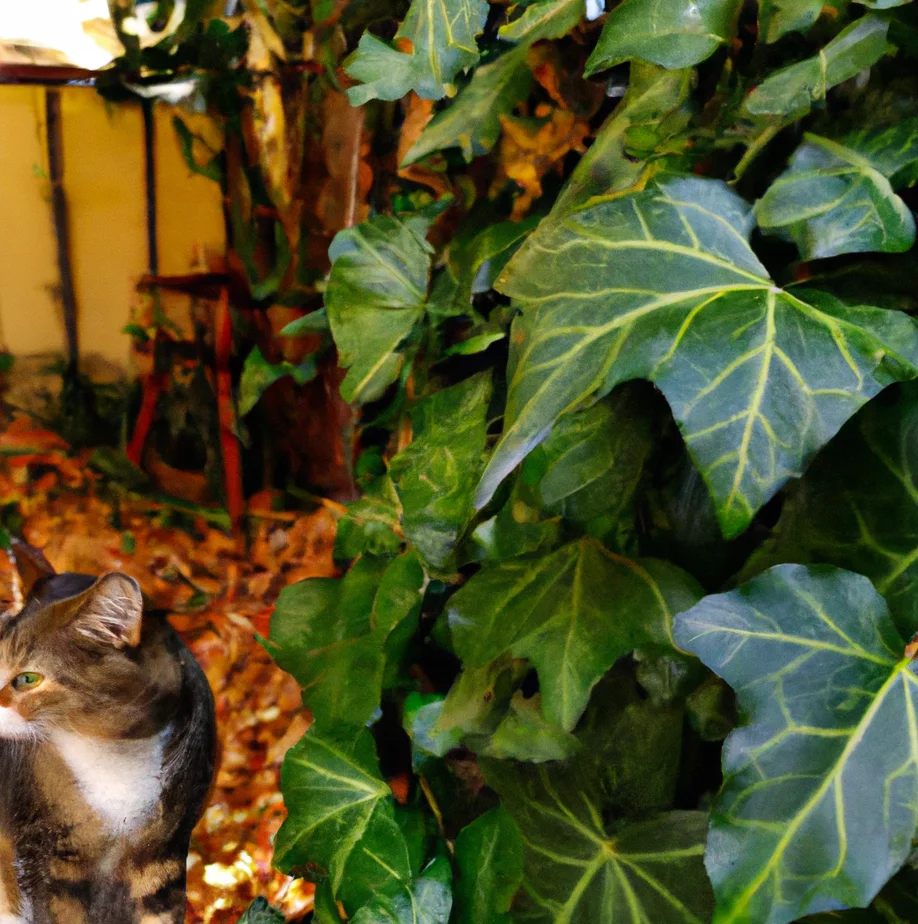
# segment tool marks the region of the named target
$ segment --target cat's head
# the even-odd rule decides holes
[[[20,613],[0,618],[0,739],[41,739],[58,729],[102,737],[124,732],[124,705],[138,702],[149,683],[135,651],[141,640],[143,602],[139,584],[132,578],[115,571],[98,579],[78,574],[47,575],[37,582]]]

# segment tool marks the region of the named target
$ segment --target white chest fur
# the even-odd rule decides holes
[[[145,739],[113,742],[87,738],[64,732],[56,732],[50,740],[70,770],[85,800],[113,836],[127,835],[144,823],[155,809],[162,793],[163,755],[172,730],[170,726],[158,735]]]

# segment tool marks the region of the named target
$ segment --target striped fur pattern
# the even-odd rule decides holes
[[[207,681],[190,652],[160,614],[144,612],[140,589],[133,579],[115,572],[99,579],[71,573],[39,579],[19,614],[0,616],[0,924],[178,924],[186,919],[185,873],[190,834],[202,811],[213,778],[215,757],[214,702]],[[26,673],[41,676],[25,690],[16,678]]]

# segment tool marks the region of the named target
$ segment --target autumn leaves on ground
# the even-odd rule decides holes
[[[142,498],[117,495],[90,472],[87,454],[71,454],[64,442],[20,416],[0,432],[0,490],[7,517],[30,544],[42,549],[56,570],[99,574],[116,569],[135,576],[154,605],[170,610],[172,622],[192,648],[208,676],[217,701],[221,756],[220,769],[209,806],[193,840],[189,862],[189,924],[228,924],[236,921],[253,898],[262,894],[295,922],[312,906],[312,887],[271,870],[271,839],[284,817],[278,776],[285,751],[304,733],[308,722],[295,681],[277,668],[255,637],[267,634],[272,604],[281,588],[304,577],[333,574],[334,517],[323,509],[311,515],[271,511],[269,499],[253,505],[247,541],[236,541],[199,518],[191,521]],[[0,553],[0,596],[3,606],[13,605],[17,590],[8,558]]]

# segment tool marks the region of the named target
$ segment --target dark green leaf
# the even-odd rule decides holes
[[[480,374],[423,399],[412,411],[413,441],[390,462],[390,472],[403,508],[403,530],[434,573],[451,572],[455,567],[455,545],[460,532],[472,514],[472,497],[481,467],[486,435],[486,416],[491,387],[489,374]]]
[[[664,648],[670,643],[672,614],[690,606],[698,597],[697,587],[689,576],[662,561],[636,562],[613,555],[592,540],[581,540],[538,559],[522,559],[486,565],[448,601],[448,614],[455,650],[468,667],[483,667],[505,652],[530,660],[538,671],[546,719],[564,730],[572,729],[585,708],[592,687],[617,659],[647,642]]]
[[[463,670],[451,688],[443,704],[436,728],[438,733],[459,729],[467,736],[488,736],[495,730],[506,713],[514,690],[525,672],[514,665],[509,657],[501,657],[482,667],[468,667]]]
[[[890,126],[864,128],[840,139],[844,145],[867,159],[874,168],[890,180],[893,187],[897,189],[914,184],[918,178],[918,118],[904,118]]]
[[[532,83],[532,76],[527,64],[527,47],[523,45],[504,54],[498,59],[476,69],[470,82],[449,105],[426,126],[403,160],[402,167],[407,166],[434,152],[453,147],[460,147],[467,162],[477,155],[489,152],[497,142],[501,129],[500,115],[509,114],[517,104],[527,96]]]
[[[874,15],[866,15],[852,23],[822,49],[818,55],[784,68],[771,75],[751,92],[746,101],[747,110],[754,115],[785,115],[797,117],[807,113],[814,102],[824,100],[828,90],[874,64],[891,49],[886,40],[889,22]]]
[[[239,386],[239,415],[244,416],[251,412],[266,390],[277,381],[289,375],[293,377],[297,384],[301,385],[313,379],[318,374],[314,356],[310,356],[302,363],[298,365],[285,361],[274,364],[268,363],[257,345],[246,358]]]
[[[887,177],[862,152],[814,135],[808,135],[806,143],[797,149],[788,168],[771,186],[755,207],[756,218],[764,231],[778,233],[795,242],[804,260],[868,251],[903,252],[910,249],[915,239],[915,221],[908,207],[894,192]]]
[[[517,919],[540,924],[707,924],[713,905],[702,861],[706,816],[699,812],[671,812],[643,822],[607,827],[603,822],[603,804],[599,785],[583,778],[575,769],[556,768],[551,765],[530,768],[505,762],[488,761],[484,768],[488,782],[500,793],[504,805],[521,829],[526,846],[525,878]]]
[[[546,232],[562,217],[574,209],[583,206],[592,196],[623,191],[636,185],[648,166],[644,159],[626,156],[629,134],[635,131],[652,136],[661,144],[671,133],[680,131],[688,121],[688,101],[692,78],[692,70],[671,71],[639,61],[631,63],[629,85],[625,97],[603,125],[592,145],[577,165],[548,217],[533,235],[533,239]]]
[[[403,709],[403,725],[412,743],[412,766],[417,771],[430,757],[441,757],[461,743],[463,733],[457,727],[442,732],[436,727],[442,712],[444,697],[438,694],[424,694],[415,692],[406,697]]]
[[[329,330],[329,324],[326,309],[322,308],[298,318],[286,325],[280,332],[280,336],[287,337],[297,337],[310,334],[322,334]]]
[[[561,38],[581,22],[585,14],[585,0],[543,0],[527,7],[522,15],[500,28],[498,32],[499,37],[507,41],[532,43],[540,40]]]
[[[380,703],[387,637],[400,622],[417,617],[426,578],[414,552],[408,552],[390,562],[366,558],[358,559],[343,579],[311,578],[286,587],[279,596],[271,621],[271,632],[267,645],[275,661],[296,678],[320,729],[332,728],[341,723],[359,727],[370,719]],[[361,678],[360,683],[353,683],[354,675]]]
[[[259,896],[250,906],[239,920],[237,924],[284,924],[285,918],[283,914],[269,905],[267,901]]]
[[[448,884],[433,878],[423,876],[414,880],[400,891],[391,896],[377,896],[361,909],[350,920],[351,924],[448,924],[452,907],[452,897]]]
[[[563,418],[554,429],[549,439],[527,457],[522,468],[521,479],[533,491],[543,509],[578,523],[585,523],[604,514],[626,534],[633,524],[637,492],[644,473],[644,466],[654,446],[651,407],[646,391],[639,386],[625,386],[606,399],[586,409]],[[623,542],[613,543],[621,549]]]
[[[625,0],[607,16],[605,26],[586,67],[587,76],[636,57],[672,69],[691,67],[706,59],[730,39],[738,11],[737,0],[704,0],[687,4],[678,0]]]
[[[461,831],[456,840],[455,851],[458,875],[455,887],[456,915],[454,924],[510,924],[509,912],[512,901],[523,880],[524,845],[520,832],[512,818],[500,807],[486,813]]]
[[[550,724],[544,717],[539,693],[527,699],[518,691],[511,699],[508,711],[492,735],[480,742],[468,741],[468,745],[477,753],[499,759],[511,759],[536,763],[565,759],[577,752],[580,742],[570,733]]]
[[[399,499],[390,477],[386,474],[375,479],[367,486],[361,499],[349,505],[346,513],[339,522],[334,555],[339,558],[354,558],[363,553],[380,555],[397,553],[404,542],[400,524],[401,510]]]
[[[783,924],[809,913],[847,906],[866,906],[908,856],[918,819],[918,683],[884,602],[867,578],[826,566],[808,569],[798,565],[781,565],[729,593],[708,597],[676,620],[676,640],[732,685],[749,724],[731,733],[724,748],[724,784],[713,809],[706,862],[718,901],[718,921],[751,924]]]
[[[749,572],[783,561],[830,563],[866,574],[887,600],[900,632],[908,639],[918,628],[918,493],[914,468],[918,452],[918,386],[911,382],[867,405],[817,457],[805,479],[795,486],[783,510],[775,535],[750,564]]]
[[[208,163],[204,164],[199,163],[194,152],[194,142],[196,137],[181,118],[175,116],[172,121],[179,140],[181,151],[188,168],[194,172],[217,182],[222,182],[223,174],[219,159],[219,155],[215,155]]]
[[[393,217],[379,215],[337,234],[329,250],[332,266],[325,297],[328,318],[339,353],[340,364],[349,370],[341,386],[341,395],[349,402],[362,403],[376,399],[398,376],[403,360],[398,348],[422,316],[426,297],[432,250],[415,226]]]
[[[410,880],[410,864],[406,843],[392,812],[394,803],[389,787],[380,779],[373,738],[368,730],[340,725],[326,736],[320,736],[314,726],[287,754],[282,771],[282,788],[288,813],[275,841],[274,864],[283,871],[312,869],[312,875],[328,875],[333,896],[352,912],[370,901],[377,893],[391,892]]]
[[[772,43],[791,31],[806,32],[818,19],[824,5],[823,0],[763,0],[759,5],[759,36],[767,43]]]
[[[589,205],[530,238],[509,264],[497,287],[517,300],[524,314],[514,324],[509,393],[503,434],[478,487],[475,504],[482,507],[512,468],[546,437],[557,420],[597,393],[603,394],[620,382],[637,377],[654,380],[668,400],[691,453],[714,497],[722,530],[729,538],[745,530],[755,513],[862,404],[892,380],[915,375],[918,354],[915,325],[902,315],[877,309],[854,309],[810,295],[810,303],[775,286],[747,243],[750,216],[747,205],[722,183],[693,178],[668,178],[646,190]]]

